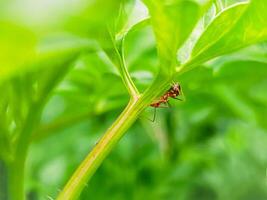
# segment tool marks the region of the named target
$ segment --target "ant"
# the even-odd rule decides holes
[[[170,106],[169,101],[168,103],[170,97],[171,98],[176,99],[182,101],[182,99],[177,98],[178,96],[182,94],[182,90],[180,84],[178,83],[174,83],[170,86],[172,87],[162,96],[161,96],[159,100],[150,104],[150,106],[155,108],[154,114],[152,122],[154,122],[155,118],[156,108],[165,108]],[[160,107],[161,105],[162,104],[166,104],[169,106],[164,107]]]

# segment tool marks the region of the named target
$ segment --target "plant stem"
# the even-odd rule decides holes
[[[109,32],[110,37],[115,53],[115,60],[113,60],[113,62],[115,61],[115,65],[117,66],[121,76],[122,80],[132,99],[137,100],[139,97],[139,92],[131,78],[126,65],[124,54],[124,37],[126,36],[123,36],[119,39],[116,42],[116,40],[113,33],[109,29],[108,33]]]
[[[23,200],[25,199],[24,190],[24,175],[25,163],[29,146],[31,135],[40,118],[40,111],[42,106],[36,104],[32,106],[30,110],[24,126],[17,140],[16,147],[14,155],[14,159],[9,165],[9,175],[8,179],[9,183],[9,199],[12,200]]]
[[[113,148],[115,144],[119,141],[123,134],[128,128],[136,119],[138,115],[144,106],[137,101],[131,101],[120,116],[108,130],[81,164],[72,176],[63,190],[60,194],[57,199],[60,200],[65,200],[76,199],[79,195],[83,188],[99,166],[107,155]]]
[[[23,121],[23,126],[19,134],[14,143],[15,148],[14,149],[14,159],[9,164],[9,173],[8,178],[9,184],[9,200],[25,200],[24,187],[24,176],[25,164],[29,147],[31,141],[32,135],[34,131],[39,124],[41,116],[42,111],[48,99],[51,92],[55,87],[67,73],[71,67],[70,63],[79,55],[76,52],[74,55],[70,55],[67,60],[62,61],[61,66],[52,70],[48,72],[47,80],[38,89],[40,93],[37,93],[37,99],[30,101],[29,108],[27,116],[24,122]]]
[[[7,167],[6,163],[2,160],[0,160],[0,199],[8,199],[8,194],[7,189],[8,191],[7,184],[8,184],[7,177]]]
[[[135,121],[140,113],[148,106],[150,102],[164,92],[169,85],[170,80],[164,81],[156,80],[154,84],[137,100],[132,99],[122,113],[109,129],[108,129],[104,135],[85,159],[76,170],[56,200],[68,200],[77,199],[80,193],[84,187],[108,154],[118,142],[127,130]]]
[[[224,8],[222,0],[214,0],[214,1],[216,8],[216,13],[217,13],[221,12]]]
[[[124,51],[124,38],[121,39],[120,52],[118,52],[119,56],[120,64],[120,68],[123,81],[125,84],[132,98],[136,100],[139,98],[139,92],[132,80],[128,71],[127,68],[125,60]]]
[[[54,133],[57,132],[62,129],[75,124],[83,121],[89,118],[90,116],[95,115],[97,115],[92,111],[91,110],[86,112],[61,118],[54,121],[49,124],[43,125],[37,128],[32,135],[31,139],[32,143],[34,141],[38,141],[49,136]]]
[[[9,199],[12,200],[23,200],[25,199],[24,192],[24,177],[25,159],[25,155],[26,154],[22,155],[18,158],[17,156],[14,161],[9,166],[8,181],[9,195]]]

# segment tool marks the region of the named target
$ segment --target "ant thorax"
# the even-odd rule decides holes
[[[171,88],[162,96],[161,96],[159,100],[151,104],[149,105],[156,108],[159,107],[160,107],[161,104],[167,104],[165,103],[169,104],[168,103],[169,98],[175,98],[181,94],[181,87],[179,83],[176,83],[172,84]]]
[[[182,100],[176,97],[182,94],[181,87],[179,83],[173,83],[168,91],[164,92],[166,93],[160,97],[160,99],[150,104],[150,106],[155,108],[154,110],[154,114],[152,122],[154,122],[156,114],[156,108],[165,108],[170,106],[169,102],[169,98],[177,99],[178,100]],[[165,107],[164,104],[165,104],[166,104]],[[162,105],[163,103],[163,106],[160,105]]]

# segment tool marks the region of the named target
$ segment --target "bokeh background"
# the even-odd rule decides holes
[[[122,200],[129,199],[140,200],[263,200],[267,198],[267,43],[263,42],[211,61],[183,75],[176,80],[182,85],[185,101],[171,100],[171,108],[157,109],[155,122],[151,122],[154,110],[150,107],[143,113],[104,162],[82,192],[81,200],[97,199]],[[0,36],[2,57],[0,63],[8,67],[1,69],[1,87],[0,94],[4,94],[7,87],[15,83],[16,101],[27,98],[27,93],[21,89],[26,85],[32,84],[35,80],[44,79],[52,73],[67,73],[50,96],[43,112],[40,126],[33,137],[26,167],[26,187],[28,199],[54,199],[76,168],[123,109],[126,105],[129,97],[116,68],[100,47],[95,42],[96,38],[105,47],[104,23],[115,13],[116,5],[112,0],[88,1],[62,0],[58,1],[46,0],[28,0],[6,1],[2,0],[0,4],[2,26],[6,27]],[[158,61],[155,41],[151,26],[144,26],[128,34],[125,43],[125,57],[130,74],[138,88],[143,91],[150,85],[158,71]],[[143,3],[128,0],[125,15],[131,23],[147,16],[147,11]],[[57,68],[57,64],[67,62],[56,57],[88,45],[93,46],[92,51],[81,53],[74,62],[66,63],[69,67],[67,72]],[[41,54],[41,67],[16,68],[17,64],[26,63],[35,59],[32,52],[37,45]],[[214,5],[203,20],[198,25],[200,32],[215,17]],[[223,1],[227,7],[238,1]],[[178,53],[181,58],[187,57],[183,51]],[[99,7],[105,10],[99,13]]]

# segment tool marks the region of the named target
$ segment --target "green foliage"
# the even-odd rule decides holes
[[[260,42],[266,40],[267,35],[266,24],[266,20],[267,16],[262,12],[266,7],[265,1],[252,0],[247,7],[247,3],[242,3],[232,7],[220,14],[207,29],[201,37],[194,48],[192,55],[192,62],[200,63],[221,55],[231,52],[254,43]]]
[[[22,68],[24,64],[30,61],[34,58],[35,54],[34,47],[36,42],[34,34],[29,30],[25,28],[15,24],[3,21],[0,21],[1,30],[0,31],[0,52],[1,56],[0,63],[1,66],[0,71],[1,77],[0,81],[2,81],[9,78],[10,74],[14,74],[20,68]]]
[[[169,3],[162,1],[155,1],[147,0],[145,2],[149,9],[151,16],[151,22],[154,29],[155,34],[157,42],[158,54],[161,62],[162,72],[165,72],[167,74],[172,74],[177,64],[176,58],[176,54],[178,49],[183,43],[191,32],[193,28],[200,16],[200,6],[196,2],[190,1],[176,1]]]
[[[60,1],[56,3],[44,0],[20,1],[1,1],[0,27],[0,197],[17,200],[50,198],[71,199],[134,199],[266,199],[267,195],[265,174],[267,163],[266,155],[267,125],[265,117],[267,113],[267,78],[267,50],[266,45],[267,29],[266,2],[262,0],[241,1],[166,0],[148,0],[140,1],[130,0]],[[152,123],[148,120],[154,113],[148,106],[168,90],[172,81],[178,81],[182,85],[185,102],[170,101],[172,108],[157,110],[156,122]],[[180,59],[181,54],[186,55],[186,59]]]

